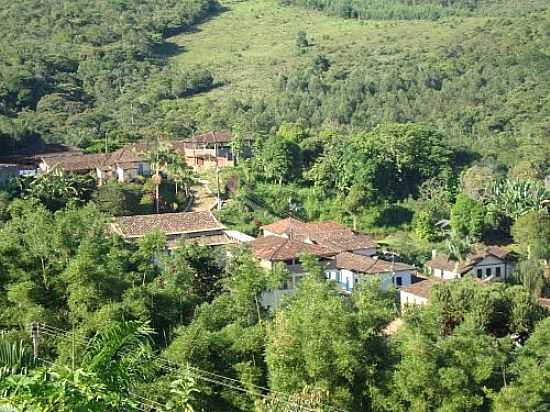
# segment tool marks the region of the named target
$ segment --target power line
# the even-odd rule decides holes
[[[258,391],[251,390],[243,387],[243,383],[239,380],[221,375],[188,365],[181,365],[158,356],[155,360],[160,361],[159,368],[171,372],[178,372],[181,367],[185,368],[196,378],[210,383],[222,386],[226,388],[266,399],[272,399],[276,401],[308,411],[315,412],[315,410],[292,401],[290,394],[254,384],[246,384],[249,386],[258,390]],[[48,336],[57,338],[61,336],[65,338],[73,338],[77,335],[81,344],[90,345],[91,339],[85,338],[82,333],[70,332],[41,323],[41,332]],[[347,412],[336,408],[331,405],[319,402],[319,405],[335,412]],[[163,405],[155,401],[136,395],[152,404]],[[267,394],[274,395],[278,397],[271,397]],[[280,396],[286,398],[281,400]]]

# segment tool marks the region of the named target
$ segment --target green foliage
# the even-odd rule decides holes
[[[82,204],[87,202],[91,197],[96,187],[96,180],[90,175],[81,175],[67,174],[55,169],[53,172],[40,174],[36,177],[24,178],[29,180],[21,182],[26,189],[27,197],[38,200],[51,210],[56,210],[61,209],[70,204]]]
[[[512,227],[512,234],[515,241],[520,245],[521,249],[526,255],[535,259],[550,259],[550,216],[544,212],[532,211],[518,218]]]
[[[326,392],[331,404],[338,408],[355,409],[369,404],[369,395],[376,387],[375,373],[371,368],[378,362],[385,361],[379,357],[385,349],[383,341],[378,338],[381,330],[393,317],[391,295],[384,295],[376,284],[359,289],[357,296],[350,302],[343,301],[334,287],[321,279],[317,279],[314,274],[309,274],[300,284],[297,293],[282,310],[278,311],[274,320],[273,327],[269,330],[266,357],[271,387],[276,390],[292,394],[299,393],[300,388],[307,387],[317,391]],[[365,388],[358,390],[353,383],[365,380],[369,382]]]
[[[208,0],[196,0],[184,2],[173,0],[166,2],[148,1],[137,4],[127,1],[113,3],[108,1],[74,3],[70,6],[59,0],[46,3],[30,0],[23,3],[1,2],[0,31],[9,44],[0,53],[0,136],[11,143],[2,149],[6,152],[31,141],[50,140],[54,139],[94,148],[104,148],[108,143],[98,145],[99,141],[111,138],[111,147],[116,147],[122,141],[119,137],[138,132],[139,128],[151,126],[142,114],[155,112],[153,107],[164,95],[163,79],[170,78],[168,97],[184,96],[206,90],[212,86],[212,76],[208,71],[192,69],[178,72],[174,77],[170,67],[165,67],[159,52],[165,45],[164,37],[186,29],[213,11],[218,3]],[[12,119],[23,113],[25,123]],[[154,91],[143,94],[144,87]]]
[[[283,5],[293,5],[322,11],[342,17],[364,20],[379,20],[386,19],[390,20],[417,19],[436,19],[447,16],[458,15],[470,15],[484,3],[483,0],[453,0],[449,1],[429,0],[419,0],[412,2],[405,0],[365,0],[361,2],[352,2],[341,0],[336,1],[318,0],[309,1],[299,0],[280,0]]]
[[[140,199],[142,195],[140,185],[120,183],[114,180],[110,180],[97,189],[97,190],[93,195],[93,200],[97,205],[99,210],[105,213],[108,213],[114,216],[120,216],[138,214],[141,212],[140,203]]]
[[[517,412],[526,410],[541,411],[548,408],[550,395],[550,366],[548,360],[548,348],[550,344],[550,317],[538,323],[534,332],[523,347],[519,349],[510,368],[512,382],[494,396],[494,406],[492,410],[496,412],[502,412],[506,411]]]
[[[482,204],[461,193],[457,197],[455,204],[451,211],[451,227],[454,233],[460,236],[467,236],[476,239],[480,239],[483,234],[485,218],[485,212]]]
[[[263,169],[263,173],[267,179],[276,182],[280,184],[298,179],[301,177],[302,157],[301,149],[298,144],[286,137],[279,135],[275,135],[267,139],[263,146],[261,154],[261,162]]]

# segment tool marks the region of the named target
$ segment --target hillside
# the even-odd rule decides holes
[[[209,68],[219,85],[216,89],[185,100],[163,102],[163,107],[169,121],[182,116],[197,124],[231,128],[236,122],[254,131],[268,130],[284,122],[298,122],[318,130],[325,128],[371,128],[384,121],[421,122],[436,126],[443,131],[451,143],[479,153],[495,167],[495,162],[505,168],[522,159],[532,159],[544,166],[550,159],[547,147],[543,143],[548,134],[548,101],[550,59],[547,39],[550,32],[550,13],[539,12],[542,2],[529,2],[520,11],[506,6],[513,4],[505,1],[501,10],[494,8],[474,16],[436,20],[395,21],[370,21],[348,20],[294,7],[285,7],[273,1],[224,2],[225,11],[201,26],[196,32],[170,38],[183,52],[172,57],[172,65],[185,67],[191,64]],[[297,47],[297,33],[304,33],[307,44],[303,47]],[[509,148],[506,153],[494,149],[497,144]],[[320,72],[318,63],[327,64]]]

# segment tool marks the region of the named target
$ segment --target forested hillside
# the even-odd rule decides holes
[[[371,412],[543,412],[550,406],[550,2],[539,0],[0,0],[0,357],[0,412],[17,412]],[[13,155],[46,142],[75,145],[92,156],[73,150],[39,160]],[[368,268],[341,266],[341,256],[369,262]],[[289,227],[271,237],[265,225]],[[274,305],[264,303],[268,294],[284,296]],[[430,267],[430,260],[444,263],[440,269]],[[343,283],[345,270],[354,275]],[[402,290],[415,297],[403,299]]]
[[[100,140],[103,149],[103,138],[108,137],[115,143],[140,136],[132,125],[137,114],[132,106],[146,106],[154,103],[141,95],[144,82],[152,76],[162,76],[164,62],[161,53],[165,37],[185,30],[215,10],[218,3],[209,0],[173,1],[80,1],[74,2],[29,0],[20,2],[0,1],[0,32],[3,46],[0,51],[0,135],[5,140],[30,142],[40,138],[49,141],[70,143],[88,147]],[[193,73],[182,72],[175,75],[172,81],[174,87],[165,92],[185,94],[189,92],[183,84],[192,83]],[[9,151],[11,144],[2,144],[2,151]]]

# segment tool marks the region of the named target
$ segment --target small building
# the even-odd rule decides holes
[[[349,252],[366,256],[372,256],[376,254],[377,250],[377,244],[368,236],[354,231],[345,226],[333,221],[313,222],[305,223],[293,218],[287,218],[261,227],[264,236],[277,236],[299,241],[301,242],[323,246],[332,250],[336,253]]]
[[[432,253],[432,259],[425,263],[428,273],[435,277],[447,280],[461,278],[466,275],[471,274],[479,279],[484,280],[504,281],[509,278],[515,268],[515,264],[511,254],[504,249],[497,246],[490,246],[477,254],[472,254],[466,257],[465,261],[460,261],[453,259],[446,255],[438,255],[434,250]]]
[[[40,158],[39,169],[42,173],[48,173],[55,169],[58,169],[68,173],[79,174],[92,174],[97,177],[97,169],[102,167],[102,166],[108,159],[110,155],[102,154],[89,154],[73,153],[71,154],[67,154],[47,156],[43,156]]]
[[[262,306],[272,308],[278,305],[282,296],[295,292],[297,286],[305,273],[300,259],[305,254],[316,256],[326,270],[330,270],[334,269],[334,258],[335,252],[322,246],[309,244],[278,236],[268,236],[258,238],[248,243],[248,245],[254,255],[258,260],[260,266],[268,270],[272,270],[276,264],[283,264],[289,274],[288,278],[280,289],[265,291],[262,295]]]
[[[210,211],[200,211],[198,212],[188,212],[142,215],[120,217],[115,219],[111,225],[114,232],[129,240],[134,240],[139,239],[147,234],[158,230],[166,236],[168,249],[174,249],[183,243],[193,244],[197,244],[205,246],[220,246],[235,243],[224,231],[225,227],[220,223]]]
[[[189,139],[176,141],[172,143],[177,150],[184,155],[187,164],[196,170],[219,168],[230,166],[234,166],[235,162],[232,144],[234,137],[232,133],[224,131],[220,132],[214,131],[194,136]],[[248,144],[250,139],[246,139]]]
[[[430,299],[432,290],[435,285],[443,284],[444,280],[437,278],[428,278],[415,283],[414,283],[399,290],[399,297],[401,308],[403,308],[409,305],[427,305]]]
[[[360,255],[347,252],[344,252],[337,255],[335,259],[335,271],[327,271],[327,278],[336,281],[339,286],[346,292],[351,292],[355,285],[371,277],[375,277],[380,280],[380,284],[383,289],[388,289],[392,287],[400,288],[410,286],[412,282],[412,278],[416,272],[416,267],[399,262],[390,262],[379,258]]]

